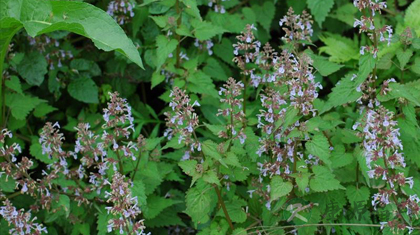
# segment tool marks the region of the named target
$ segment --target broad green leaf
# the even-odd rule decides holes
[[[138,65],[143,68],[142,62],[139,53],[134,45],[114,19],[102,10],[88,3],[76,1],[59,1],[37,0],[23,0],[19,1],[11,0],[3,0],[1,6],[0,21],[1,28],[7,32],[4,37],[8,35],[13,36],[16,31],[23,27],[30,36],[34,37],[41,34],[61,30],[65,30],[90,38],[98,48],[107,51],[116,50]],[[1,40],[1,46],[6,42]]]
[[[5,98],[6,106],[10,107],[11,113],[16,119],[21,120],[25,119],[29,112],[33,110],[36,106],[47,101],[37,98],[39,97],[33,97],[25,95],[23,95],[15,93],[16,94],[10,94],[6,95],[6,100]]]
[[[357,84],[361,84],[364,80],[365,81],[369,74],[371,73],[375,66],[376,61],[375,60],[371,54],[368,53],[360,57],[359,64],[359,71],[357,75],[356,82]]]
[[[341,65],[328,61],[328,58],[320,56],[313,54],[313,52],[308,50],[307,53],[311,58],[313,61],[313,65],[322,76],[327,76],[337,71],[345,65]]]
[[[219,179],[215,171],[211,170],[210,170],[206,172],[205,172],[202,177],[204,181],[210,184],[215,184],[219,186],[221,186]]]
[[[312,14],[320,27],[322,27],[322,24],[330,11],[332,8],[334,4],[334,0],[307,0],[307,2],[308,6],[311,11]]]
[[[185,11],[188,15],[189,14],[194,17],[201,20],[201,17],[200,12],[197,6],[197,1],[195,0],[181,0],[182,4],[183,2],[186,8],[185,7]]]
[[[232,235],[246,235],[248,234],[246,230],[243,228],[236,228],[232,233]]]
[[[51,209],[54,210],[54,213],[48,213],[45,222],[48,223],[52,222],[59,218],[59,217],[64,216],[64,218],[68,218],[68,217],[70,213],[70,198],[66,195],[59,195],[58,201],[53,200],[53,201]]]
[[[409,49],[403,50],[401,47],[396,53],[397,58],[400,64],[400,69],[404,69],[406,65],[409,61],[413,54],[413,51]]]
[[[304,192],[305,190],[308,186],[309,182],[309,178],[311,174],[312,173],[301,172],[303,173],[295,173],[291,176],[295,178],[296,183],[298,187],[301,192]]]
[[[9,177],[5,176],[7,175],[3,175],[1,176],[0,177],[0,188],[2,191],[3,192],[10,193],[15,192],[16,184],[16,182],[13,178]]]
[[[152,89],[156,86],[163,82],[165,80],[165,76],[161,74],[159,73],[161,72],[155,71],[152,76],[151,81],[151,89]]]
[[[415,106],[420,106],[420,80],[415,80],[415,81],[403,84],[397,83],[390,83],[389,87],[390,87],[391,91],[385,96],[378,96],[379,101],[386,101],[390,99],[400,98],[404,98],[412,102]]]
[[[42,153],[42,148],[41,143],[40,145],[38,141],[32,141],[32,143],[29,150],[30,150],[30,154],[36,158],[37,159],[43,162],[43,163],[50,164],[55,162],[54,160],[49,158],[47,155]],[[37,138],[36,140],[38,140]]]
[[[6,87],[22,95],[23,95],[21,84],[19,78],[16,76],[10,76],[10,79],[5,81],[5,83]]]
[[[330,55],[329,61],[340,63],[348,61],[352,59],[359,59],[359,50],[356,45],[351,39],[344,37],[340,35],[330,33],[326,33],[318,38],[326,45],[319,48],[319,52],[324,52]]]
[[[137,177],[135,178],[133,182],[133,186],[131,189],[131,194],[133,197],[137,197],[137,199],[139,203],[140,206],[146,205],[147,203],[147,199],[145,185],[143,181],[141,179],[137,179]]]
[[[247,215],[244,207],[248,204],[243,200],[238,198],[234,198],[234,200],[226,202],[225,203],[228,214],[232,221],[232,222],[237,223],[242,223],[246,221],[247,217]],[[220,207],[219,213],[218,211],[217,216],[220,216],[225,217],[225,216],[222,209]]]
[[[352,75],[349,74],[339,81],[333,89],[332,87],[332,92],[328,95],[328,100],[320,112],[320,114],[325,112],[334,107],[335,107],[348,103],[356,101],[362,94],[362,93],[357,91],[358,86],[355,80],[352,79]]]
[[[420,75],[420,57],[416,57],[414,61],[414,63],[411,67],[411,70],[415,73],[419,75]]]
[[[196,168],[197,164],[197,161],[195,160],[186,160],[184,161],[180,161],[178,164],[181,168],[184,173],[192,177],[193,178],[191,183],[191,187],[201,175],[201,173],[197,172]]]
[[[270,188],[270,200],[273,201],[278,199],[289,194],[292,191],[293,187],[292,183],[288,181],[286,182],[284,182],[282,178],[279,176],[275,176],[271,179]]]
[[[314,176],[310,181],[310,188],[315,191],[318,192],[324,192],[339,189],[345,189],[344,187],[340,185],[340,182],[336,179],[335,178],[334,174],[327,168],[323,166],[320,166],[316,165],[318,166],[313,166],[312,171],[313,169]]]
[[[193,19],[192,21],[191,19],[191,24],[194,28],[195,30],[194,34],[197,39],[200,40],[208,40],[217,35],[220,34],[224,33],[226,31],[222,27],[214,25],[210,22]]]
[[[42,103],[37,106],[36,107],[34,111],[34,116],[37,117],[42,117],[58,109],[57,108],[53,107],[46,103]]]
[[[407,9],[406,12],[404,19],[405,26],[407,26],[415,30],[416,34],[419,35],[420,35],[420,14],[418,14],[420,11],[420,0],[414,0]]]
[[[357,204],[357,206],[365,205],[367,204],[370,197],[370,192],[368,188],[364,186],[359,187],[361,188],[356,188],[355,186],[351,185],[347,187],[346,191],[346,195],[349,201],[352,205],[354,208]]]
[[[276,8],[273,2],[268,0],[264,1],[262,5],[258,5],[256,4],[251,7],[254,12],[258,17],[256,18],[257,22],[261,24],[264,29],[268,32],[270,31],[270,27],[272,22],[274,18]]]
[[[211,57],[209,57],[206,62],[206,66],[203,69],[204,73],[205,73],[213,78],[213,79],[221,81],[226,81],[230,75],[231,74],[227,75],[221,64],[215,58]]]
[[[17,69],[18,73],[24,78],[29,85],[33,85],[40,86],[44,80],[44,76],[48,73],[47,66],[47,62],[44,56],[41,54],[37,52],[31,52],[25,56],[19,65]]]
[[[330,147],[328,140],[323,134],[319,133],[314,135],[310,141],[305,144],[306,149],[310,152],[309,153],[317,157],[325,163],[325,164],[330,165],[331,163],[330,158],[329,160],[330,154],[329,146]]]
[[[97,103],[99,102],[98,97],[98,88],[93,80],[89,78],[85,77],[81,77],[74,80],[69,84],[67,89],[70,95],[71,96],[75,99],[82,102],[87,103]]]
[[[156,52],[157,53],[156,56],[156,67],[159,68],[164,64],[167,59],[169,55],[169,54],[173,53],[176,48],[178,44],[178,41],[174,39],[169,40],[169,39],[162,35],[159,35],[156,40],[157,49]]]
[[[354,17],[358,10],[352,3],[347,3],[337,8],[336,12],[329,15],[333,18],[335,18],[343,22],[352,27],[353,27],[354,21]]]
[[[206,94],[211,96],[215,98],[218,98],[218,93],[212,80],[208,75],[201,71],[195,71],[197,72],[191,74],[188,78],[189,83],[187,89],[191,92],[201,94]]]
[[[159,213],[163,211],[164,209],[169,207],[176,203],[175,202],[174,200],[154,195],[150,195],[147,199],[147,204],[143,208],[142,212],[145,218],[148,219],[152,219],[159,215]]]
[[[191,218],[193,222],[198,223],[206,223],[210,219],[209,214],[213,210],[212,196],[212,192],[214,195],[214,190],[209,186],[205,186],[197,185],[197,186],[189,189],[186,194],[186,212]]]
[[[147,228],[163,227],[170,226],[175,226],[177,225],[186,226],[177,214],[181,211],[177,211],[174,207],[169,207],[161,212],[159,215],[152,219],[145,220],[145,224]]]
[[[210,140],[207,140],[202,143],[202,150],[206,157],[210,157],[218,161],[223,165],[226,167],[228,167],[227,166],[222,158],[222,157],[218,150],[217,144]]]

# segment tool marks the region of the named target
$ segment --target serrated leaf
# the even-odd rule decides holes
[[[357,75],[356,82],[358,84],[360,84],[365,81],[369,74],[371,73],[375,66],[376,61],[375,60],[372,55],[368,53],[362,56],[361,57],[359,61],[359,71]]]
[[[156,39],[157,50],[156,51],[156,67],[159,68],[164,64],[168,57],[176,48],[178,44],[178,41],[174,39],[167,40],[169,39],[162,35],[159,35]]]
[[[411,4],[407,9],[405,13],[404,21],[405,25],[415,30],[416,34],[419,35],[420,35],[420,15],[418,14],[420,11],[420,0],[416,0],[411,3]]]
[[[201,17],[200,12],[197,6],[197,2],[194,0],[181,0],[182,4],[183,2],[186,8],[184,9],[187,14],[189,14],[194,17],[201,20]]]
[[[355,186],[351,185],[347,187],[346,191],[346,195],[349,201],[352,205],[354,208],[356,205],[360,206],[360,204],[365,205],[367,204],[370,197],[370,192],[368,188],[364,186],[359,187],[361,188],[356,188]]]
[[[10,76],[10,79],[5,81],[5,85],[10,89],[22,95],[23,95],[21,84],[19,78],[16,76]]]
[[[320,166],[316,165],[318,166],[313,166],[313,170],[314,176],[310,181],[310,188],[315,191],[318,192],[324,192],[339,189],[345,189],[335,177],[333,173],[327,168],[323,166]]]
[[[191,218],[193,222],[206,223],[210,218],[208,214],[212,211],[212,205],[211,192],[213,192],[209,186],[201,187],[198,186],[191,188],[187,191],[186,198],[186,212]]]
[[[16,119],[21,120],[25,119],[29,112],[33,110],[36,106],[43,102],[45,102],[45,100],[40,99],[37,97],[32,97],[15,93],[16,94],[9,94],[7,95],[5,100],[6,105],[10,108],[12,114]]]
[[[217,149],[217,144],[210,140],[207,140],[202,143],[202,150],[206,157],[208,157],[207,156],[212,158],[219,162],[226,167],[228,167],[227,166],[218,150]]]
[[[19,65],[17,69],[18,73],[24,78],[26,82],[30,85],[40,86],[44,80],[44,76],[48,73],[47,66],[47,62],[45,58],[41,53],[35,52],[31,52],[25,56]]]
[[[322,76],[327,76],[333,73],[334,73],[344,66],[345,65],[341,65],[328,61],[328,58],[320,56],[315,55],[312,51],[307,51],[307,53],[311,58],[313,61],[313,65]]]
[[[275,12],[276,7],[272,1],[264,1],[262,5],[262,6],[256,4],[251,7],[254,12],[258,17],[256,18],[257,22],[261,24],[264,29],[268,32],[270,31],[270,27],[272,22],[274,18]]]
[[[273,201],[278,199],[289,194],[292,191],[293,187],[292,183],[288,181],[286,182],[284,182],[282,178],[279,176],[275,176],[271,179],[270,188],[270,200]]]
[[[144,182],[140,179],[136,179],[138,178],[136,177],[133,182],[133,186],[131,189],[131,194],[133,197],[137,197],[137,199],[139,203],[140,206],[146,205],[147,203],[147,199],[145,186]]]
[[[324,106],[322,110],[320,110],[320,114],[325,112],[334,107],[335,107],[348,103],[356,101],[362,94],[362,93],[357,91],[358,84],[353,80],[352,82],[352,76],[349,74],[339,81],[336,85],[332,90],[328,97],[328,100]]]
[[[166,198],[154,195],[150,195],[147,199],[147,204],[143,208],[142,214],[143,213],[145,218],[148,219],[152,219],[159,215],[159,213],[163,211],[164,209],[169,207],[176,203],[175,202],[175,201],[171,199]]]
[[[206,172],[205,172],[202,177],[204,181],[210,184],[215,184],[219,186],[221,186],[219,179],[215,171],[211,170]]]
[[[178,164],[181,168],[184,173],[192,177],[193,178],[191,183],[190,187],[201,177],[201,173],[197,172],[196,168],[197,164],[197,161],[195,160],[187,160],[183,161],[180,161]]]
[[[246,206],[247,204],[244,200],[237,198],[235,200],[226,202],[225,205],[226,205],[226,209],[230,218],[231,218],[232,222],[237,223],[242,223],[246,221],[247,217],[247,215],[245,211],[242,207]],[[223,212],[221,208],[217,214],[217,216],[220,216],[225,217],[224,213]]]
[[[305,190],[308,186],[309,182],[309,178],[311,174],[312,173],[303,172],[301,173],[295,173],[292,175],[295,179],[296,183],[298,187],[301,192],[304,192]]]
[[[320,27],[322,28],[322,24],[330,11],[332,8],[334,4],[334,0],[307,0],[307,2],[308,6],[311,11],[312,14]]]
[[[409,49],[404,50],[401,48],[397,50],[396,55],[397,58],[400,64],[400,69],[404,69],[406,65],[409,61],[413,54],[413,51]]]
[[[359,50],[354,42],[348,38],[344,37],[340,35],[330,33],[326,33],[319,37],[322,42],[326,44],[326,46],[320,47],[319,50],[320,52],[324,52],[330,55],[329,61],[340,63],[348,61],[352,59],[359,59]]]
[[[97,103],[99,102],[98,97],[98,88],[95,83],[92,79],[85,77],[81,77],[83,78],[78,78],[70,82],[70,83],[67,88],[68,92],[69,92],[70,96],[79,101],[86,103]]]
[[[54,107],[53,107],[46,103],[42,103],[37,106],[36,107],[34,111],[34,116],[40,118],[38,117],[42,117],[58,109]]]
[[[330,165],[331,163],[330,158],[329,160],[330,154],[329,146],[330,147],[328,140],[323,134],[319,133],[314,135],[310,141],[305,144],[306,149],[310,152],[309,153],[317,157],[325,163],[325,164]]]
[[[202,41],[204,40],[208,40],[217,35],[220,34],[224,33],[226,30],[219,26],[214,25],[210,22],[193,19],[192,21],[191,19],[191,24],[194,28],[195,30],[194,35],[197,39]]]

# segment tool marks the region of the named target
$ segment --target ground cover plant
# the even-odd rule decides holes
[[[187,234],[212,235],[235,234],[420,234],[419,208],[420,198],[420,56],[420,0],[353,0],[111,0],[60,1],[40,0],[0,0],[0,70],[2,74],[0,91],[0,234]]]

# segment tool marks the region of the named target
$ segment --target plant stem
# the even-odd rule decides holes
[[[141,152],[140,152],[138,157],[135,169],[133,174],[131,180],[134,181],[134,176],[135,178],[136,173],[138,170],[139,165],[141,157]]]
[[[215,190],[217,194],[220,206],[221,206],[225,216],[227,220],[232,231],[234,230],[234,227],[230,217],[227,211],[225,204],[223,200],[219,189],[217,185],[215,185]]]
[[[181,39],[180,35],[176,33],[176,31],[175,29],[176,39],[178,42],[176,50],[176,68],[179,68],[180,66],[180,58],[181,46],[180,48]],[[182,14],[181,12],[179,0],[176,0],[175,7],[176,8],[176,12],[178,15],[177,24],[177,28],[181,25],[182,21]]]

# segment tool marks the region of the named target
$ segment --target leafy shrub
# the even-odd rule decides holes
[[[420,148],[419,108],[420,104],[419,61],[417,53],[420,48],[419,22],[420,1],[374,0],[337,1],[329,0],[286,1],[226,0],[144,0],[87,1],[5,0],[0,7],[1,50],[0,67],[2,73],[0,131],[0,234],[264,234],[419,234]]]

